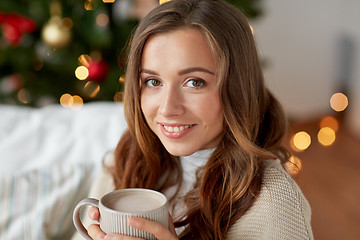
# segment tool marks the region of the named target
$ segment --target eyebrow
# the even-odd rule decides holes
[[[153,75],[160,75],[156,72],[151,70],[141,68],[139,72],[141,73],[145,73]]]
[[[214,73],[209,70],[205,68],[199,67],[193,67],[191,68],[187,68],[179,71],[178,74],[179,75],[183,75],[194,72],[202,72],[207,73],[212,75],[216,75]],[[155,75],[160,75],[156,72],[148,69],[141,68],[143,69],[140,69],[140,73],[145,73]]]
[[[209,70],[205,68],[199,67],[192,67],[194,68],[189,68],[182,70],[177,73],[180,75],[182,75],[194,72],[202,72],[207,73],[213,75],[215,74]]]

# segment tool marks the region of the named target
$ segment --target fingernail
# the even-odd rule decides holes
[[[96,219],[97,215],[96,217],[97,213],[96,212],[92,212],[91,217],[92,220],[96,220]]]

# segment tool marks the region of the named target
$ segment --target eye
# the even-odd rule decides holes
[[[145,82],[145,84],[151,87],[155,87],[160,86],[162,85],[160,80],[156,79],[147,79]]]
[[[200,79],[192,79],[188,80],[185,84],[187,86],[193,88],[199,88],[205,85],[205,81]]]

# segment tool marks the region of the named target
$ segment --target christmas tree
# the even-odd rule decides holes
[[[42,106],[52,103],[60,103],[66,107],[70,106],[74,103],[80,103],[92,101],[121,101],[123,88],[125,55],[124,50],[130,35],[140,19],[150,10],[158,4],[158,0],[32,0],[1,0],[0,5],[0,104],[15,104],[33,106]],[[227,0],[232,4],[240,9],[250,18],[256,17],[261,13],[257,0]]]

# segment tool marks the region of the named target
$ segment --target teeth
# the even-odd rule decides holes
[[[163,125],[165,129],[169,132],[179,132],[187,129],[191,127],[191,125],[187,125],[178,127],[177,126],[175,127]]]

